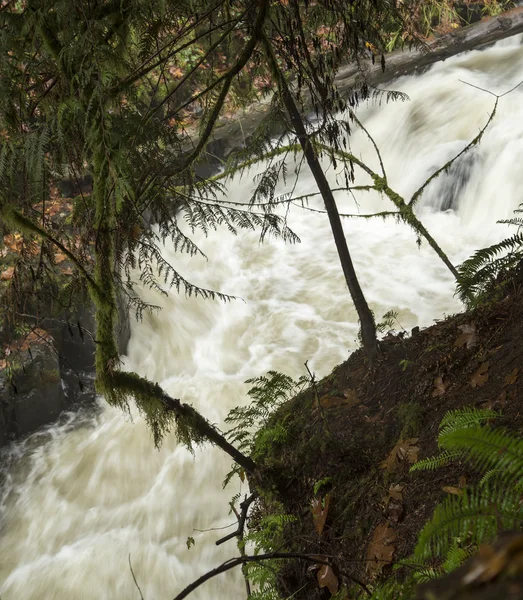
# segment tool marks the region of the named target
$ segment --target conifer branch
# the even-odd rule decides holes
[[[0,213],[7,222],[11,222],[22,230],[38,236],[39,238],[47,240],[57,247],[58,249],[72,261],[86,280],[88,284],[94,291],[99,292],[100,290],[92,276],[86,269],[80,260],[64,245],[47,231],[22,214],[12,206],[5,204],[0,208]]]

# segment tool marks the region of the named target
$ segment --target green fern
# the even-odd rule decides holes
[[[482,423],[500,415],[492,411],[465,408],[447,413],[440,424],[438,446],[444,451],[440,456],[423,461],[422,466],[416,465],[411,469],[434,468],[457,458],[470,464],[477,469],[486,472],[477,488],[464,490],[461,496],[450,495],[436,509],[432,518],[425,526],[420,534],[414,555],[416,559],[442,558],[447,552],[447,568],[462,561],[463,554],[456,549],[454,554],[450,551],[458,539],[461,549],[465,542],[467,548],[475,547],[484,540],[493,538],[500,528],[520,527],[523,515],[520,503],[523,475],[523,441],[500,429],[494,429]]]
[[[438,447],[446,450],[434,457],[429,457],[419,461],[410,468],[411,471],[424,470],[433,470],[447,465],[453,460],[459,459],[462,455],[462,451],[459,449],[450,450],[444,446],[445,436],[455,431],[468,428],[493,419],[499,417],[499,413],[488,409],[479,409],[467,407],[446,412],[439,426],[440,431],[438,437]]]
[[[456,292],[461,301],[470,306],[474,305],[481,301],[485,294],[495,286],[496,280],[500,274],[514,268],[523,259],[523,234],[518,232],[514,235],[488,247],[478,250],[472,257],[468,259],[457,268],[459,276],[457,281]],[[517,218],[512,220],[502,221],[505,223],[520,226],[522,220]]]
[[[450,495],[436,508],[432,518],[424,527],[420,533],[414,554],[415,558],[422,560],[441,558],[446,554],[458,538],[471,544],[478,545],[482,542],[493,538],[501,528],[513,528],[521,521],[521,509],[519,505],[519,494],[510,494],[508,488],[504,487],[488,487],[470,491],[464,490],[461,496]]]

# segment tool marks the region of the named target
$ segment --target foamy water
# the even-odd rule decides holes
[[[129,569],[129,554],[145,600],[168,600],[199,575],[237,553],[234,540],[217,548],[213,542],[232,529],[204,532],[194,531],[227,526],[235,520],[227,513],[230,496],[248,490],[237,480],[222,492],[222,481],[231,461],[207,446],[192,456],[169,435],[158,452],[141,417],[132,420],[101,402],[103,409],[95,416],[81,412],[11,448],[9,476],[5,487],[0,535],[0,594],[3,600],[65,600],[140,599]],[[159,315],[146,315],[142,323],[134,323],[126,366],[160,383],[171,394],[195,405],[211,422],[221,424],[229,409],[246,401],[244,380],[274,368],[296,377],[303,374],[306,359],[319,376],[327,373],[356,347],[357,318],[346,289],[326,216],[291,208],[290,223],[303,242],[293,247],[271,239],[260,245],[256,233],[240,233],[236,238],[224,230],[195,238],[210,260],[179,255],[168,245],[163,253],[188,280],[244,299],[225,304],[186,298],[173,292],[166,298],[144,289],[143,298],[164,308]],[[360,108],[359,114],[381,148],[391,186],[408,198],[434,168],[446,161],[476,135],[492,111],[493,97],[460,83],[460,79],[500,94],[523,79],[523,49],[519,35],[484,51],[468,53],[438,64],[421,76],[399,79],[393,87],[409,94],[410,102]],[[417,214],[456,265],[477,249],[512,232],[494,220],[509,217],[520,201],[523,178],[523,114],[522,89],[500,100],[497,116],[480,144],[451,174],[437,179],[425,193]],[[449,272],[426,243],[418,250],[413,231],[392,221],[344,220],[347,238],[364,291],[378,319],[391,308],[398,311],[401,325],[407,329],[460,310]],[[192,597],[232,600],[246,597],[240,575],[229,573],[209,582]],[[340,213],[393,209],[392,204],[375,196],[358,196],[359,209],[350,196],[338,194]],[[377,169],[377,161],[366,138],[356,133],[351,141],[353,151]],[[229,199],[244,202],[251,190],[253,172],[231,185]],[[309,173],[302,171],[296,192],[307,193],[315,188]],[[187,550],[186,537],[194,537],[197,545]],[[322,208],[319,199],[310,206]]]

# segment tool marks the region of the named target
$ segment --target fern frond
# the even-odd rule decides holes
[[[456,288],[456,293],[463,302],[470,303],[472,298],[477,297],[488,285],[501,270],[510,268],[519,262],[523,256],[523,234],[518,233],[486,248],[481,249],[459,266],[458,271],[459,276]],[[499,255],[505,253],[506,255],[496,259]]]
[[[493,429],[486,427],[469,427],[442,433],[440,437],[440,445],[449,451],[461,452],[464,458],[471,462],[480,470],[490,470],[494,469],[503,471],[503,480],[507,486],[512,484],[523,477],[523,441],[499,429]]]
[[[455,430],[478,425],[487,421],[501,417],[498,412],[488,409],[481,409],[470,407],[466,407],[449,411],[445,414],[439,426],[440,431],[439,436]]]
[[[419,461],[410,467],[409,471],[411,472],[421,470],[435,470],[442,467],[447,465],[454,460],[459,458],[462,454],[459,452],[443,452],[437,456],[425,458]]]
[[[437,557],[443,557],[453,545],[456,538],[467,543],[478,544],[487,539],[492,539],[500,528],[513,528],[521,519],[521,509],[519,505],[519,494],[512,494],[505,487],[499,488],[490,488],[469,491],[465,490],[461,496],[450,495],[436,508],[432,518],[424,527],[420,533],[414,553],[415,558],[422,560]]]

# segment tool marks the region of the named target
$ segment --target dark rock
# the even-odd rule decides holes
[[[6,370],[0,372],[0,443],[5,444],[8,440],[34,431],[41,426],[54,421],[65,407],[65,398],[61,381],[59,361],[56,349],[52,342],[35,344],[31,346],[31,351],[25,351],[20,353],[19,363],[14,367],[14,374],[8,379]]]

